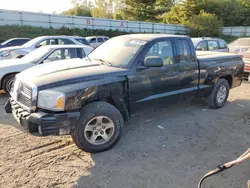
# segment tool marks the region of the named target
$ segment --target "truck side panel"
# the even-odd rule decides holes
[[[217,79],[223,78],[227,80],[229,83],[231,89],[240,85],[243,79],[244,67],[244,63],[241,59],[236,57],[237,58],[232,58],[218,59],[214,58],[214,61],[210,59],[206,61],[206,59],[199,60],[200,70],[200,77],[199,92],[197,96],[198,97],[204,97],[208,96],[211,92],[213,88],[213,85],[219,80]]]

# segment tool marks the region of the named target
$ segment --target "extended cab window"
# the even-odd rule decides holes
[[[178,54],[179,62],[182,63],[190,63],[191,61],[191,52],[189,44],[190,43],[186,40],[181,39],[177,40],[177,46]]]
[[[172,64],[174,63],[173,58],[173,49],[171,41],[160,41],[162,42],[158,42],[151,47],[145,57],[145,58],[149,56],[158,56],[162,58],[164,66],[165,65]]]
[[[209,50],[213,51],[214,50],[219,49],[219,45],[217,41],[208,41],[208,46]]]
[[[207,41],[204,41],[200,42],[196,48],[196,50],[201,51],[207,51],[208,50]]]

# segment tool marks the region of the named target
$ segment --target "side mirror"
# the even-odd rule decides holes
[[[40,48],[42,46],[39,44],[35,46],[37,47],[35,48]]]
[[[161,57],[157,56],[149,56],[145,58],[144,62],[144,66],[149,67],[162,67],[163,65],[163,61]]]

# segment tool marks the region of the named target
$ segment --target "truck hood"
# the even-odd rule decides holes
[[[71,84],[81,82],[100,79],[104,79],[110,76],[114,77],[127,75],[130,71],[128,69],[106,66],[108,65],[102,65],[97,61],[90,61],[86,59],[73,59],[60,61],[56,61],[48,64],[40,65],[30,68],[17,75],[20,79],[26,81],[31,82],[42,89],[44,89],[58,86]]]

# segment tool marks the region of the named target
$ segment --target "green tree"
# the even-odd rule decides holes
[[[77,6],[71,9],[65,11],[60,14],[66,15],[79,16],[85,16],[89,17],[93,16],[91,14],[91,9],[88,7],[84,5],[77,5]]]
[[[96,0],[95,3],[94,9],[93,7],[91,11],[93,17],[105,18],[112,19],[113,19],[113,6],[112,1],[100,0]]]
[[[121,10],[121,15],[124,19],[138,21],[153,21],[156,19],[156,15],[154,13],[154,6],[156,2],[156,0],[123,0],[123,7]]]
[[[189,34],[192,36],[204,37],[209,36],[220,36],[221,34],[222,21],[218,20],[217,16],[214,14],[204,12],[204,10],[201,10],[199,15],[194,15],[185,23],[186,25],[189,29]]]
[[[195,15],[199,14],[200,10],[199,8],[200,2],[200,0],[185,0],[184,2],[175,4],[171,9],[171,10],[163,15],[163,21],[164,23],[175,24],[182,24],[186,22],[194,15]]]
[[[162,21],[165,13],[170,11],[172,6],[174,5],[174,4],[173,0],[156,0],[154,7],[155,17],[156,15],[157,20]]]

